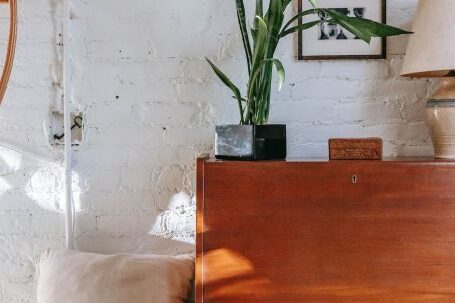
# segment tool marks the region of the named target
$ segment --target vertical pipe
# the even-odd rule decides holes
[[[69,75],[69,30],[70,12],[68,0],[63,0],[63,16],[62,20],[63,26],[63,68],[62,77],[63,93],[64,115],[64,131],[65,135],[64,140],[64,151],[65,161],[64,170],[65,190],[66,240],[66,247],[69,249],[74,249],[74,209],[72,193],[72,166],[71,168],[72,156],[71,119],[71,105],[70,98]]]

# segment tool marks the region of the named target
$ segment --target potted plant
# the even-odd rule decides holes
[[[240,119],[239,125],[222,125],[216,127],[215,150],[216,157],[222,159],[242,159],[249,160],[282,159],[286,158],[286,125],[268,125],[272,80],[272,72],[275,66],[278,78],[278,91],[282,88],[285,78],[285,70],[281,62],[274,57],[280,39],[299,31],[308,29],[323,22],[338,24],[364,41],[369,44],[373,37],[384,37],[410,33],[400,29],[358,17],[350,17],[331,9],[318,8],[315,0],[308,0],[313,7],[296,15],[284,24],[284,13],[292,0],[270,0],[268,10],[264,13],[263,0],[256,0],[256,6],[255,15],[251,31],[248,31],[243,0],[236,0],[237,16],[246,57],[246,66],[249,76],[246,94],[242,94],[239,88],[212,62],[206,58],[212,69],[222,82],[229,88],[238,104]],[[318,20],[294,25],[294,21],[310,15],[319,15]]]

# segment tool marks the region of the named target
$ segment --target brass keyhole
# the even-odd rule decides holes
[[[358,183],[358,179],[357,175],[353,175],[352,178],[352,182],[353,184],[357,184]]]

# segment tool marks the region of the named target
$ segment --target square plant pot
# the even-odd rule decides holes
[[[233,160],[282,160],[286,158],[287,153],[286,130],[286,125],[222,125],[216,126],[215,139],[215,156],[218,159]]]

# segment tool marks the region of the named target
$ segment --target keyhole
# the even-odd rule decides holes
[[[352,182],[353,184],[357,184],[358,180],[358,179],[357,175],[353,175],[352,178]]]

